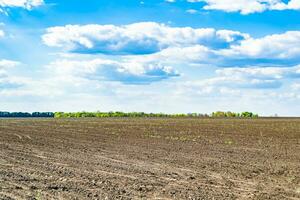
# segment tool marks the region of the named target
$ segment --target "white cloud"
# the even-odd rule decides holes
[[[173,58],[191,60],[207,63],[213,57],[212,64],[227,65],[255,65],[259,62],[275,65],[287,64],[292,65],[298,64],[300,53],[300,31],[289,31],[285,33],[269,35],[259,38],[253,38],[248,34],[230,30],[217,30],[209,28],[173,27],[152,22],[142,22],[123,26],[105,25],[69,25],[58,27],[52,27],[47,29],[47,33],[42,36],[44,43],[51,47],[57,47],[68,52],[74,52],[82,54],[128,55],[152,55],[149,57],[157,57],[157,54],[167,59],[167,54]],[[203,54],[203,52],[207,56],[206,60]]]
[[[105,25],[87,25],[83,26],[75,25],[70,25],[59,27],[54,27],[47,29],[47,33],[43,37],[43,41],[49,46],[57,47],[67,53],[71,53],[76,52],[75,57],[78,55],[90,55],[104,57],[114,62],[115,67],[108,67],[105,69],[110,69],[114,68],[116,72],[122,69],[126,73],[133,75],[132,71],[127,71],[136,68],[144,69],[151,66],[159,67],[170,66],[174,68],[181,66],[204,65],[218,67],[246,67],[261,66],[266,67],[294,66],[300,64],[300,31],[290,31],[285,33],[269,35],[259,38],[253,38],[248,34],[230,30],[200,29],[188,27],[172,27],[162,24],[151,22],[143,22],[123,26]],[[110,73],[118,77],[120,80],[120,75],[115,73]],[[254,81],[258,86],[261,80]]]
[[[21,7],[29,10],[33,8],[34,7],[36,7],[42,5],[44,3],[43,0],[0,0],[0,7],[4,8],[13,7]]]
[[[154,54],[139,56],[133,56],[138,60],[142,61],[147,60],[159,60],[160,62],[177,63],[194,64],[192,63],[211,65],[221,67],[242,66],[247,67],[263,65],[264,66],[292,66],[300,63],[300,31],[287,32],[282,34],[271,35],[260,38],[244,37],[240,42],[236,43],[239,32],[221,30],[216,32],[217,37],[221,39],[230,45],[223,48],[213,48],[214,40],[208,42],[211,46],[202,45],[180,46],[166,48]]]
[[[294,78],[300,78],[300,66],[296,66],[292,67],[266,67],[238,68],[230,68],[220,69],[215,72],[220,76],[225,77],[223,76],[230,77],[245,77],[255,79],[275,79]]]
[[[148,54],[155,53],[170,47],[186,47],[196,45],[202,45],[214,48],[224,48],[231,44],[234,44],[249,37],[247,34],[243,34],[239,32],[221,30],[219,31],[210,28],[204,29],[196,29],[189,27],[185,27],[181,28],[177,27],[172,27],[162,24],[151,22],[143,22],[124,26],[104,25],[87,25],[83,26],[75,25],[68,25],[61,27],[52,27],[47,29],[47,33],[42,37],[45,44],[52,47],[59,47],[72,52],[87,53],[91,54],[95,53],[112,54]]]
[[[121,82],[127,84],[148,84],[154,82],[159,81],[173,77],[179,76],[179,73],[175,71],[172,67],[162,65],[154,63],[139,63],[127,61],[128,62],[122,62],[104,59],[80,60],[72,60],[62,59],[54,62],[47,66],[50,71],[54,72],[55,76],[59,76],[72,79],[75,77],[83,79],[93,80],[100,81],[116,81]]]
[[[5,36],[5,32],[2,30],[0,30],[0,38],[3,38]]]
[[[19,62],[8,60],[3,59],[1,60],[0,61],[0,70],[7,70],[7,69],[15,67],[20,64]]]
[[[194,9],[189,9],[185,11],[190,14],[194,14],[198,13],[198,11]]]
[[[11,69],[16,67],[16,66],[20,65],[20,63],[15,61],[7,60],[0,60],[0,90],[9,89],[17,87],[22,84],[20,79],[14,76],[13,76],[9,73]]]
[[[143,63],[151,63],[153,62],[168,63],[172,65],[184,64],[187,65],[194,63],[209,64],[217,62],[217,59],[215,55],[214,57],[214,51],[204,46],[200,45],[195,45],[195,46],[180,48],[182,47],[174,47],[165,49],[159,52],[154,54],[144,55],[137,55],[125,56],[124,58],[125,60],[129,60],[130,62]]]
[[[256,66],[260,65],[267,66],[292,66],[300,63],[300,31],[290,31],[280,34],[267,35],[267,36],[260,38],[253,38],[247,34],[244,34],[239,32],[227,30],[220,30],[215,32],[216,37],[209,39],[201,44],[195,44],[187,46],[181,45],[172,46],[150,55],[140,56],[139,60],[157,60],[174,63],[179,62],[206,64],[222,67],[224,66],[228,67],[233,66]],[[220,40],[224,41],[223,47],[219,42]],[[218,38],[217,42],[214,38]]]
[[[300,66],[296,66],[287,68],[279,67],[267,67],[235,68],[228,68],[220,69],[216,70],[216,76],[209,78],[201,80],[193,81],[189,81],[184,83],[185,89],[189,88],[195,91],[199,94],[203,94],[210,95],[214,93],[220,93],[221,91],[225,92],[229,92],[239,94],[241,90],[250,89],[260,90],[267,89],[276,89],[280,88],[283,84],[285,79],[300,79]],[[298,87],[295,84],[294,88]]]
[[[295,83],[291,85],[291,89],[294,91],[300,91],[300,83]],[[300,96],[300,95],[299,94],[299,96]]]
[[[251,58],[255,58],[278,59],[286,59],[295,58],[299,57],[300,53],[300,31],[291,31],[281,34],[269,35],[265,37],[256,39],[250,38],[244,40],[238,45],[232,45],[231,49],[222,51],[225,53],[224,55],[228,54],[230,56],[241,56]]]
[[[248,14],[266,11],[267,10],[300,10],[300,1],[298,0],[291,0],[287,3],[286,3],[282,0],[187,0],[187,1],[192,3],[197,2],[205,2],[206,4],[203,8],[206,10],[221,10],[227,12],[239,12],[242,14]]]
[[[274,98],[273,102],[286,98],[290,100],[300,100],[296,90],[291,93],[284,91],[288,85],[300,78],[300,49],[300,31],[292,31],[280,34],[269,35],[259,38],[253,38],[248,34],[230,30],[200,29],[188,27],[171,27],[167,25],[147,22],[122,26],[106,25],[71,25],[49,28],[43,38],[45,44],[52,47],[57,47],[65,55],[48,66],[51,72],[47,75],[58,78],[56,82],[64,83],[67,87],[65,91],[73,91],[71,87],[79,87],[77,92],[85,88],[89,91],[97,85],[97,91],[100,85],[111,83],[120,84],[111,86],[111,95],[115,97],[127,95],[129,99],[144,95],[145,89],[137,85],[144,84],[148,86],[158,85],[156,89],[171,84],[164,92],[168,91],[168,95],[164,95],[161,99],[166,98],[197,100],[204,102],[203,98],[207,99],[208,104],[216,100],[227,105],[233,99],[240,99],[246,105],[241,105],[241,109],[253,104],[252,96],[259,99],[263,109],[269,97]],[[191,67],[197,65],[212,70],[217,69],[213,75],[209,72],[203,70],[198,78]],[[163,85],[159,82],[179,75],[176,69],[180,71],[180,77],[169,81],[165,81]],[[196,68],[197,74],[202,68]],[[136,86],[133,92],[131,86]],[[155,94],[162,95],[162,91]],[[194,101],[191,105],[198,105]]]
[[[197,81],[190,81],[186,83],[186,87],[194,88],[193,89],[193,90],[197,89],[199,94],[199,90],[201,93],[205,92],[205,94],[209,94],[210,95],[219,90],[218,94],[221,91],[230,91],[230,93],[234,93],[239,94],[240,90],[244,91],[246,89],[253,89],[257,90],[264,89],[268,89],[268,88],[272,89],[281,87],[282,83],[280,81],[273,79],[260,79],[252,78],[245,76],[217,76],[215,77]]]

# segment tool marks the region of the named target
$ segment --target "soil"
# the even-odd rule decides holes
[[[300,199],[300,119],[159,119],[85,119],[0,119],[0,199],[6,200],[15,199],[102,199],[226,199]]]

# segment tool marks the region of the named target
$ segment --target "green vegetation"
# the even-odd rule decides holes
[[[57,118],[88,118],[86,117],[101,118],[121,117],[136,118],[142,117],[149,118],[210,118],[208,117],[217,118],[258,118],[258,115],[251,112],[245,112],[239,113],[218,111],[211,114],[211,115],[195,113],[181,114],[175,114],[155,113],[133,112],[102,112],[98,111],[98,112],[56,112],[55,113],[51,112],[36,112],[32,113],[22,112],[0,112],[0,118]]]
[[[209,117],[208,115],[204,115],[195,113],[187,114],[174,114],[154,113],[134,112],[124,113],[126,112],[76,112],[72,113],[56,112],[54,115],[55,118],[73,118],[92,117],[104,118],[115,117],[130,117],[134,118],[139,117],[151,117],[155,118],[168,117],[176,118],[185,117]]]
[[[259,117],[258,114],[255,114],[251,112],[248,112],[236,113],[228,111],[229,112],[218,111],[217,112],[213,112],[211,116],[211,117],[218,118],[257,118]]]
[[[185,118],[189,117],[200,118],[198,117],[206,118],[210,117],[217,118],[258,118],[258,115],[251,112],[236,113],[232,112],[223,112],[219,111],[211,114],[212,115],[194,113],[184,114],[175,114],[155,113],[133,112],[126,113],[124,112],[68,112],[70,113],[58,112],[54,113],[54,117],[57,118],[76,118],[95,117],[99,118],[120,117],[126,117],[130,118],[143,117],[148,118],[146,117],[157,118],[165,117],[174,118]]]

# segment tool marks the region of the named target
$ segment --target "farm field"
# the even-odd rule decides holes
[[[300,199],[300,119],[195,119],[144,119],[140,118],[130,119],[123,118],[107,119],[84,118],[80,119],[0,119],[0,200],[15,199],[145,199],[292,199]]]

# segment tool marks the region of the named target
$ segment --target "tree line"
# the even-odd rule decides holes
[[[77,118],[92,117],[100,118],[121,117],[129,117],[161,118],[166,118],[164,117],[173,118],[209,118],[209,117],[216,118],[256,118],[260,117],[258,115],[251,112],[244,112],[240,113],[230,112],[216,111],[218,112],[214,112],[210,115],[206,114],[195,113],[181,114],[175,114],[155,113],[133,112],[127,112],[129,113],[123,112],[71,112],[67,113],[61,112],[56,112],[54,115],[55,118]]]
[[[217,112],[213,112],[211,116],[211,117],[218,118],[229,118],[227,117],[232,118],[257,118],[259,117],[258,114],[255,114],[251,112],[246,112],[238,113],[227,111],[229,112],[218,111]]]
[[[55,118],[73,118],[92,117],[102,118],[119,117],[123,117],[134,118],[138,117],[153,118],[164,118],[169,117],[173,118],[184,117],[208,117],[208,115],[198,114],[199,113],[181,114],[175,114],[155,113],[135,112],[71,112],[67,113],[61,112],[57,112],[54,114]]]
[[[31,113],[25,112],[6,112],[0,111],[0,118],[53,118],[55,113],[51,112],[35,112]]]
[[[148,118],[210,118],[208,117],[215,118],[258,118],[258,115],[251,112],[247,112],[237,113],[228,111],[228,112],[219,111],[211,113],[210,115],[206,114],[195,113],[181,114],[175,114],[155,113],[133,112],[103,112],[97,111],[99,112],[35,112],[31,113],[25,112],[0,112],[0,118],[85,118],[89,117],[94,118],[107,118],[116,117],[137,118],[141,117]]]

